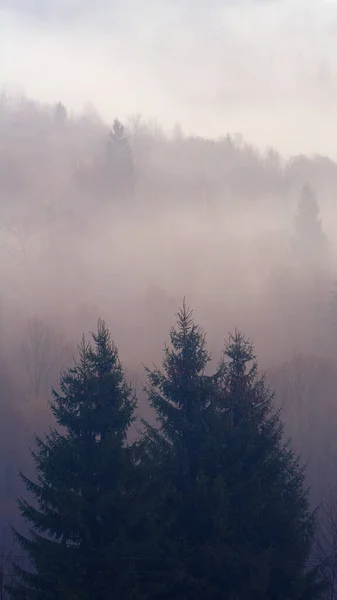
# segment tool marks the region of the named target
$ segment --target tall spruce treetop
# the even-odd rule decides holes
[[[321,589],[318,573],[307,568],[316,519],[309,509],[308,493],[304,485],[304,474],[292,449],[283,439],[283,427],[279,413],[273,410],[273,396],[258,373],[258,367],[251,344],[237,333],[229,339],[217,371],[213,376],[205,376],[205,369],[209,359],[203,332],[193,321],[191,314],[184,306],[178,315],[178,326],[171,331],[171,347],[165,350],[162,370],[147,371],[149,380],[147,391],[158,418],[158,429],[148,427],[145,442],[149,467],[147,506],[149,517],[149,543],[147,554],[158,557],[157,561],[143,561],[143,580],[157,598],[168,600],[230,599],[235,600],[301,600],[318,597]]]
[[[187,581],[188,575],[181,563],[193,553],[192,539],[196,532],[196,519],[199,518],[199,531],[203,530],[198,507],[206,492],[204,479],[200,479],[199,492],[198,483],[205,462],[209,461],[212,450],[212,439],[207,452],[204,432],[212,401],[213,379],[204,373],[210,358],[206,348],[205,335],[202,329],[194,323],[193,314],[184,303],[177,316],[177,324],[170,332],[170,346],[165,347],[162,368],[146,369],[148,380],[146,391],[151,405],[154,409],[157,417],[157,426],[146,425],[144,461],[149,470],[147,486],[142,489],[147,496],[144,502],[148,511],[148,544],[144,551],[149,557],[158,556],[157,560],[143,561],[139,566],[143,571],[148,597],[180,599],[187,597],[194,598],[191,587]]]
[[[205,392],[205,383],[208,379],[205,375],[205,370],[210,358],[206,348],[205,335],[202,329],[194,323],[192,313],[184,302],[183,306],[179,311],[177,317],[177,327],[171,329],[170,335],[171,347],[166,346],[164,350],[163,371],[156,368],[152,371],[146,368],[149,384],[146,389],[151,405],[154,409],[160,426],[160,434],[167,443],[172,444],[186,432],[184,428],[192,423],[195,424],[196,415],[206,408],[209,402],[209,394]],[[154,439],[158,439],[156,433]]]
[[[222,468],[230,492],[229,521],[232,525],[232,555],[237,557],[238,563],[233,569],[229,580],[234,586],[233,595],[238,598],[299,599],[319,597],[323,588],[319,573],[316,569],[309,569],[309,563],[315,529],[315,514],[310,511],[309,494],[304,481],[304,470],[290,444],[284,438],[284,427],[280,417],[280,411],[275,411],[273,404],[273,394],[266,385],[263,377],[259,376],[258,365],[251,343],[238,332],[226,343],[224,355],[219,371],[222,390],[220,408],[224,418],[224,432],[225,450]]]
[[[36,438],[37,450],[33,453],[38,479],[34,482],[22,476],[28,492],[36,499],[34,505],[21,498],[19,505],[22,516],[30,525],[30,537],[15,533],[23,550],[28,554],[32,567],[31,571],[15,567],[18,579],[9,591],[12,598],[42,600],[54,599],[99,600],[112,596],[131,598],[132,568],[128,561],[118,561],[117,557],[131,555],[126,540],[125,525],[131,519],[132,503],[130,492],[132,468],[131,450],[125,443],[128,428],[134,418],[135,400],[131,388],[125,381],[117,350],[104,323],[100,320],[97,333],[92,334],[94,345],[86,343],[84,337],[79,348],[79,361],[61,376],[61,393],[53,392],[54,398],[52,410],[61,429],[52,429],[44,440]]]

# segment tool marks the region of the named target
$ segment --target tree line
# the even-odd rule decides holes
[[[144,390],[157,418],[153,424],[143,420],[137,425],[138,437],[131,442],[128,432],[137,418],[137,398],[124,373],[117,349],[104,322],[100,321],[89,342],[83,337],[78,349],[78,359],[61,374],[59,391],[54,390],[51,411],[57,423],[42,437],[37,437],[32,453],[36,469],[35,479],[22,476],[28,494],[18,501],[22,519],[29,524],[28,534],[16,529],[15,537],[31,563],[25,568],[14,561],[14,576],[7,588],[12,599],[54,600],[131,599],[193,600],[227,598],[233,600],[301,600],[320,597],[330,588],[321,563],[313,561],[317,516],[310,506],[304,468],[284,433],[281,411],[274,405],[274,397],[259,369],[252,343],[237,330],[226,340],[221,358],[213,371],[204,332],[184,302],[164,350],[161,367],[145,367],[146,381]]]
[[[42,105],[24,97],[11,96],[3,92],[0,96],[0,132],[5,146],[0,158],[0,195],[5,200],[10,198],[11,206],[2,205],[11,220],[17,211],[8,210],[18,206],[25,212],[39,204],[52,206],[57,216],[65,203],[78,213],[88,207],[97,209],[111,203],[141,205],[144,211],[149,203],[152,210],[157,206],[204,206],[209,212],[217,210],[219,205],[233,206],[270,205],[277,211],[282,203],[286,208],[293,201],[301,182],[308,180],[330,203],[329,190],[335,188],[337,177],[336,163],[326,157],[298,155],[285,161],[274,148],[261,152],[253,145],[246,142],[241,134],[222,132],[214,139],[185,135],[178,126],[171,132],[164,132],[156,122],[143,119],[139,114],[122,121],[117,118],[110,124],[103,122],[93,109],[80,114],[73,114],[61,103]]]
[[[171,140],[138,120],[124,126],[117,119],[110,130],[94,118],[73,119],[60,104],[52,113],[32,105],[4,106],[0,103],[2,136],[7,140],[0,164],[4,217],[10,205],[20,209],[11,229],[20,246],[24,273],[53,272],[51,280],[42,277],[35,296],[26,300],[26,289],[33,289],[31,275],[16,294],[22,305],[34,306],[38,320],[26,309],[20,322],[12,306],[12,266],[3,273],[1,372],[2,413],[1,526],[12,517],[12,499],[19,494],[15,466],[22,465],[32,505],[19,504],[24,516],[20,527],[15,523],[23,550],[4,551],[0,564],[0,599],[3,592],[3,573],[8,574],[9,553],[30,557],[29,568],[14,558],[17,568],[10,576],[12,597],[88,598],[104,592],[128,598],[192,598],[219,593],[221,567],[226,563],[226,594],[232,598],[268,596],[271,589],[255,582],[258,572],[271,582],[276,570],[263,553],[280,538],[271,538],[262,547],[255,545],[263,529],[254,520],[259,509],[239,495],[258,489],[260,501],[267,489],[260,471],[257,476],[258,455],[251,450],[251,464],[242,449],[247,438],[247,448],[255,448],[244,428],[231,426],[227,379],[232,359],[227,353],[213,375],[209,375],[209,360],[197,375],[200,388],[199,404],[209,385],[209,411],[191,409],[185,424],[171,420],[185,417],[178,391],[183,385],[175,378],[173,390],[159,378],[161,373],[171,385],[170,366],[165,363],[159,371],[146,369],[147,385],[135,395],[129,386],[133,407],[120,444],[110,442],[114,452],[100,443],[103,434],[90,425],[91,414],[87,406],[88,434],[94,429],[98,456],[119,456],[114,480],[111,465],[98,468],[88,446],[75,447],[75,435],[56,410],[70,395],[68,388],[54,396],[53,413],[47,414],[48,389],[71,359],[72,342],[79,334],[67,330],[67,322],[73,319],[68,300],[72,296],[80,333],[93,323],[77,304],[82,294],[77,285],[83,276],[83,289],[95,288],[93,273],[101,272],[98,288],[112,274],[96,261],[80,270],[81,245],[76,256],[74,240],[89,239],[98,247],[104,227],[116,225],[106,243],[114,242],[115,256],[123,253],[115,234],[123,218],[106,210],[118,204],[140,208],[141,218],[148,198],[152,215],[155,201],[171,208],[190,203],[189,219],[200,202],[207,203],[211,236],[222,235],[227,243],[209,251],[210,261],[201,264],[195,251],[187,261],[183,244],[171,259],[175,269],[191,272],[195,289],[206,289],[219,308],[205,302],[215,324],[229,317],[251,333],[277,396],[269,399],[274,413],[283,401],[285,409],[279,414],[292,438],[292,446],[303,453],[308,463],[302,488],[310,484],[310,502],[320,502],[335,477],[336,298],[333,238],[325,234],[313,188],[305,186],[299,196],[299,182],[309,181],[320,190],[323,208],[327,206],[327,191],[332,188],[337,166],[327,159],[298,157],[283,164],[278,156],[263,156],[233,137],[210,140],[175,135]],[[251,207],[249,215],[257,223],[269,209],[274,221],[285,218],[281,240],[286,248],[271,254],[274,234],[265,224],[269,270],[264,268],[264,245],[255,263],[249,256],[260,235],[248,244],[238,219],[238,239],[231,247],[225,230],[215,232],[216,219],[225,226],[232,210],[246,202]],[[147,339],[142,340],[143,357],[153,329],[165,330],[167,314],[179,300],[167,277],[167,263],[160,262],[166,278],[163,290],[156,272],[156,286],[145,297],[146,309],[136,311]],[[308,575],[318,532],[334,558],[329,579],[337,582],[337,521],[333,495],[332,509],[326,507],[327,532],[322,529],[322,509],[319,513],[319,531],[313,520],[303,574]],[[46,471],[37,471],[42,481],[31,476],[26,440],[32,428],[40,434],[56,418],[60,423],[38,442],[32,460],[41,461],[42,450],[49,459],[62,456],[71,472],[45,466],[57,476],[57,482],[46,479]],[[44,308],[48,302],[42,293],[57,280],[59,290],[66,290],[66,302],[60,302],[56,288],[52,300],[60,312],[54,320]],[[240,290],[235,277],[243,280],[249,271],[263,283],[255,297],[249,284]],[[156,428],[138,419],[144,401],[157,415]],[[97,489],[111,499],[117,521],[133,524],[118,529]],[[89,227],[100,206],[105,206],[97,240]],[[37,232],[43,232],[38,264],[29,243]],[[83,345],[77,365],[63,376],[75,377],[80,390]],[[40,541],[44,539],[39,560],[47,560],[43,569],[30,550],[32,541]],[[228,280],[238,305],[243,304],[239,316],[228,306]],[[156,405],[153,390],[168,402],[167,420],[162,422],[161,405]],[[96,518],[104,523],[101,555],[97,549]],[[140,294],[135,276],[128,302],[140,305]],[[105,298],[109,317],[120,314],[112,297]],[[207,281],[200,275],[213,270],[215,253],[219,253],[221,265]],[[225,265],[232,262],[232,252],[236,260],[234,280],[226,277]],[[196,233],[194,247],[205,251],[209,240]],[[53,201],[46,212],[39,203],[53,188]],[[107,347],[116,350],[103,323],[94,335],[108,334]],[[98,352],[94,337],[84,354],[88,366],[90,352]],[[295,213],[295,194],[298,203],[291,241],[287,225]],[[112,329],[124,341],[133,333],[119,331],[117,318]],[[237,333],[227,341],[230,347],[240,339],[244,346],[250,342]],[[255,529],[249,529],[243,512],[251,511]],[[245,272],[239,260],[240,246],[244,246],[244,262],[250,261]],[[66,408],[74,421],[85,408],[71,409]],[[126,369],[120,371],[124,383],[135,374]],[[97,584],[94,575],[98,563],[104,575]],[[313,571],[318,580],[330,561]],[[223,219],[217,219],[217,203],[225,208]],[[88,583],[91,575],[100,590],[93,592]],[[29,212],[21,222],[21,199]],[[68,449],[78,457],[78,465],[69,461]],[[94,306],[94,321],[106,308]],[[267,338],[267,361],[263,356],[262,339]],[[192,443],[202,438],[199,455]],[[247,562],[252,552],[260,567]],[[70,556],[68,572],[62,565],[67,562],[63,550]],[[61,267],[56,279],[51,265],[55,264]],[[90,466],[94,477],[90,478],[82,463]],[[68,224],[61,236],[57,223]],[[57,494],[53,505],[46,491]],[[88,497],[93,498],[94,512],[90,512]],[[79,202],[73,216],[66,211]],[[85,384],[81,396],[91,398]],[[185,276],[184,289],[193,296]],[[255,365],[254,349],[250,346],[251,362]],[[85,381],[96,371],[90,366]],[[71,277],[63,279],[67,264]],[[74,515],[74,526],[64,533]],[[53,527],[47,527],[47,516],[53,520]],[[227,445],[221,447],[221,430]],[[138,234],[142,224],[135,218]],[[167,350],[176,352],[173,341]],[[61,574],[70,582],[67,589]],[[90,574],[85,564],[92,561]],[[135,271],[132,259],[128,268]],[[324,213],[326,227],[330,218]]]

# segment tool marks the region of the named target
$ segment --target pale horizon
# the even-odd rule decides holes
[[[332,124],[337,112],[337,1],[298,1],[278,0],[223,2],[215,0],[204,8],[202,3],[189,0],[178,2],[159,1],[153,6],[141,0],[115,1],[99,0],[92,8],[88,2],[51,0],[48,4],[37,1],[3,0],[0,10],[0,28],[2,32],[2,66],[0,72],[0,87],[10,93],[20,91],[29,97],[44,102],[62,101],[69,110],[80,111],[90,102],[105,121],[141,113],[145,119],[154,119],[168,131],[178,122],[185,133],[213,137],[238,132],[249,142],[262,149],[272,146],[285,156],[301,153],[326,155],[337,160]]]

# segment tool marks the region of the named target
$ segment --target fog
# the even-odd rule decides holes
[[[15,518],[15,498],[20,489],[16,470],[29,468],[28,448],[34,432],[41,433],[50,425],[50,388],[58,385],[60,371],[70,365],[81,335],[95,329],[98,317],[104,318],[117,345],[128,377],[138,390],[140,414],[151,416],[142,393],[143,364],[158,363],[177,309],[185,297],[207,334],[208,346],[215,361],[220,357],[225,337],[237,327],[253,340],[262,370],[266,372],[283,412],[288,432],[307,463],[313,503],[322,499],[334,482],[337,414],[337,302],[333,295],[336,276],[337,164],[331,125],[334,121],[337,3],[243,2],[213,3],[207,14],[201,2],[157,2],[154,8],[135,0],[123,3],[95,2],[95,11],[86,2],[2,2],[0,10],[3,47],[0,112],[1,290],[0,296],[1,448],[2,525]]]
[[[80,110],[90,101],[105,119],[111,119],[117,114],[122,118],[139,111],[147,118],[155,118],[168,130],[178,120],[187,133],[214,136],[229,132],[243,132],[246,139],[262,147],[272,145],[288,155],[300,152],[326,154],[337,158],[330,126],[335,117],[337,54],[336,50],[337,4],[334,0],[241,0],[210,3],[162,0],[152,3],[136,0],[86,2],[50,0],[46,2],[34,0],[1,0],[0,23],[2,45],[1,80],[11,90],[23,89],[28,95],[50,102],[60,99],[73,109]]]

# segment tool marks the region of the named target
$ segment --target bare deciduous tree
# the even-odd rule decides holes
[[[22,346],[22,351],[31,389],[35,400],[47,395],[51,385],[54,383],[55,376],[58,376],[69,356],[69,348],[62,335],[57,334],[53,332],[38,318],[32,318],[28,324],[28,332],[27,339]]]
[[[39,397],[42,393],[46,391],[52,368],[51,359],[51,345],[49,331],[47,327],[39,319],[35,318],[28,323],[28,339],[22,346],[25,363],[31,386],[35,399]]]

